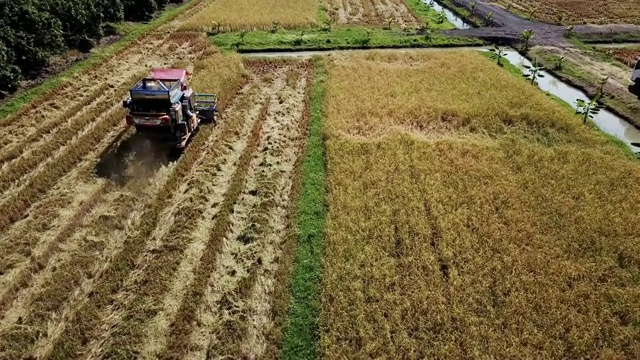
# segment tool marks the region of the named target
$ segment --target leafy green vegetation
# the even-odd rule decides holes
[[[443,14],[437,12],[436,10],[422,2],[421,0],[406,0],[405,2],[412,12],[421,20],[429,24],[429,29],[433,30],[438,29],[446,30],[455,28],[455,26],[446,20],[445,16],[443,20]]]
[[[640,42],[640,32],[628,32],[624,33],[598,33],[578,34],[576,33],[572,36],[585,43],[617,43],[636,42]]]
[[[126,36],[119,41],[105,48],[95,52],[88,58],[75,64],[63,72],[53,77],[49,78],[39,85],[28,90],[16,94],[0,107],[0,120],[13,113],[32,101],[39,96],[57,87],[74,74],[80,71],[96,66],[105,59],[109,58],[127,46],[133,41],[140,36],[171,20],[187,7],[189,3],[185,1],[185,4],[167,11],[153,21],[145,24],[140,24],[129,28]]]
[[[293,276],[291,282],[291,294],[292,298],[288,316],[284,331],[284,339],[281,356],[285,359],[312,359],[318,357],[319,326],[318,321],[320,302],[319,285],[321,273],[321,261],[324,245],[325,193],[325,153],[322,133],[323,123],[323,105],[325,94],[326,70],[323,61],[319,59],[314,59],[314,82],[311,95],[310,106],[311,116],[308,142],[306,146],[306,153],[302,170],[302,188],[298,215],[300,232]]]
[[[424,34],[417,35],[416,31],[406,32],[397,29],[387,30],[376,28],[353,27],[349,28],[336,28],[329,31],[324,31],[320,29],[314,29],[302,31],[298,30],[279,30],[274,33],[267,31],[255,31],[246,33],[242,39],[241,32],[223,33],[211,37],[212,42],[217,46],[229,50],[236,50],[241,52],[275,50],[311,50],[334,49],[369,48],[433,47],[483,45],[482,41],[477,39],[457,37],[451,37],[425,31]]]
[[[463,19],[467,22],[477,27],[481,27],[484,25],[485,21],[477,15],[475,11],[471,11],[463,6],[458,4],[451,0],[443,0],[439,2],[459,17]]]
[[[0,98],[6,93],[15,91],[21,79],[32,77],[46,64],[51,55],[58,53],[68,48],[86,52],[92,48],[97,40],[103,36],[112,23],[116,23],[126,20],[138,21],[149,20],[157,10],[167,5],[170,0],[100,0],[96,1],[76,0],[24,0],[4,2],[3,15],[0,19]],[[172,2],[179,2],[183,0],[172,0]]]

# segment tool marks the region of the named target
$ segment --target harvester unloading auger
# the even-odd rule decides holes
[[[123,107],[129,109],[126,119],[127,124],[135,127],[136,131],[148,138],[177,148],[183,148],[202,121],[215,123],[217,119],[217,96],[213,94],[196,94],[186,83],[186,77],[190,74],[184,69],[153,69],[151,77],[141,79],[130,90],[130,98],[123,101]]]

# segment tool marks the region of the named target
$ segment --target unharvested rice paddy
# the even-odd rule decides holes
[[[280,327],[286,312],[287,272],[295,239],[291,228],[298,185],[299,163],[305,140],[308,115],[307,102],[311,63],[303,62],[241,61],[240,57],[220,54],[201,33],[171,32],[205,6],[200,3],[160,30],[135,42],[99,66],[80,73],[32,104],[0,122],[4,134],[0,150],[0,353],[1,359],[30,357],[45,359],[128,357],[203,358],[207,356],[254,357],[273,356],[277,351]],[[191,71],[194,90],[220,94],[221,119],[217,125],[203,125],[180,158],[140,141],[125,125],[121,102],[131,85],[154,67],[185,67]]]
[[[395,54],[372,53],[350,57],[335,57],[328,66],[325,136],[327,140],[328,183],[326,247],[323,265],[320,348],[325,358],[553,358],[635,358],[640,351],[640,259],[639,224],[640,168],[624,151],[571,115],[571,111],[475,52],[442,52]]]
[[[566,18],[566,23],[579,24],[585,23],[598,24],[625,23],[640,24],[640,2],[633,0],[586,1],[570,0],[525,0],[521,1],[507,0],[493,0],[504,7],[511,6],[511,8],[524,14],[529,14],[530,10],[535,9],[534,19],[541,21],[552,23],[558,23],[558,14],[565,14]]]
[[[317,18],[319,3],[315,0],[271,0],[258,2],[249,0],[217,0],[211,2],[200,12],[184,23],[181,29],[212,32],[218,31],[261,30],[273,30],[274,22],[277,23],[277,28],[304,28],[318,25]]]
[[[387,19],[392,19],[395,26],[417,27],[419,23],[415,15],[412,13],[404,0],[325,0],[324,6],[329,16],[335,23],[343,25],[362,24],[382,26]]]

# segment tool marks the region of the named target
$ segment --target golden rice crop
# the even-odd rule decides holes
[[[592,129],[574,126],[579,120],[521,80],[502,76],[496,66],[469,53],[456,53],[457,62],[444,67],[450,54],[432,53],[423,55],[389,56],[373,55],[353,60],[338,60],[329,66],[326,125],[329,196],[322,287],[321,328],[321,351],[326,358],[414,357],[419,358],[631,358],[640,351],[640,261],[639,224],[640,166],[614,146],[603,141]],[[449,125],[440,114],[453,111],[455,105],[461,108]],[[548,142],[531,141],[543,135],[558,141]],[[466,83],[473,83],[477,91],[469,91]],[[350,103],[350,108],[340,108],[337,103]],[[351,80],[350,89],[341,86]],[[371,70],[376,76],[362,75]]]
[[[302,28],[319,25],[316,18],[318,4],[315,0],[270,0],[258,2],[247,0],[217,0],[185,22],[181,28],[183,30],[206,31],[213,31],[262,30],[271,29],[274,22],[277,22],[279,27],[288,28]],[[216,22],[220,26],[217,30]]]
[[[514,132],[540,141],[570,141],[590,137],[580,123],[566,116],[565,107],[549,101],[545,95],[533,86],[529,86],[498,67],[487,64],[487,60],[476,52],[460,51],[399,53],[373,52],[346,60],[336,59],[329,66],[332,75],[327,90],[327,114],[330,119],[338,118],[342,121],[329,121],[326,126],[328,134],[361,137],[374,137],[405,129],[426,138],[447,136],[462,133],[494,137],[498,135]]]
[[[215,93],[220,96],[219,101],[222,105],[227,104],[247,78],[247,74],[243,66],[240,56],[236,54],[227,54],[215,53],[201,60],[196,61],[194,68],[194,72],[199,75],[193,77],[191,84],[195,92],[211,93]]]

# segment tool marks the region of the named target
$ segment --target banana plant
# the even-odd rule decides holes
[[[441,24],[445,22],[446,20],[446,16],[444,12],[444,11],[437,13],[436,22],[437,24]]]
[[[528,10],[528,18],[529,20],[533,20],[538,9],[536,8],[538,7],[533,7]]]
[[[221,25],[220,23],[216,21],[212,21],[211,23],[212,27],[212,32],[216,34],[220,33],[220,29]]]
[[[328,19],[324,21],[323,26],[323,30],[329,32],[331,32],[332,26],[334,20],[332,18],[328,18]]]
[[[391,30],[391,27],[393,23],[396,20],[392,18],[388,18],[386,19],[385,20],[385,25],[386,23],[387,30]]]
[[[274,22],[273,20],[272,25],[270,32],[272,33],[276,33],[278,31],[279,27],[279,22],[275,21]]]
[[[247,30],[243,30],[239,33],[240,41],[243,45],[244,43],[244,39],[247,34]]]
[[[492,54],[491,59],[496,59],[497,65],[502,66],[503,66],[501,59],[506,55],[506,52],[502,49],[496,45],[491,49],[488,50],[493,53]]]
[[[529,79],[532,85],[536,85],[539,78],[543,78],[545,77],[543,73],[542,73],[545,69],[546,68],[540,65],[539,66],[537,59],[533,59],[532,65],[525,65],[523,66],[527,71],[528,72],[522,75],[526,78]]]
[[[428,4],[429,7],[433,8],[434,6],[434,0],[430,0]]]
[[[425,29],[424,34],[424,38],[426,42],[431,42],[432,40],[432,34],[431,30],[427,29]]]
[[[472,16],[475,12],[476,6],[477,5],[476,1],[471,1],[470,4],[470,8],[471,14]]]
[[[506,9],[507,11],[511,11],[513,5],[510,1],[508,4],[507,2]]]
[[[565,28],[565,36],[567,37],[571,37],[573,35],[574,27],[573,25],[570,25]]]
[[[580,114],[583,120],[583,124],[587,124],[587,120],[595,118],[593,117],[598,114],[604,107],[604,106],[598,103],[600,96],[601,95],[597,95],[593,100],[588,101],[581,99],[576,100],[577,105],[576,108],[576,114]]]
[[[525,51],[528,50],[529,46],[530,40],[535,37],[535,33],[534,31],[530,29],[525,29],[527,30],[524,30],[521,36],[524,42],[524,49]]]
[[[557,70],[561,70],[562,68],[563,62],[564,62],[566,58],[565,56],[561,56],[555,59],[554,69]]]
[[[560,13],[556,15],[557,24],[559,25],[563,25],[565,20],[566,20],[566,14],[562,13]]]
[[[486,16],[485,25],[489,25],[493,24],[493,11],[491,11],[486,14]]]
[[[609,76],[604,76],[606,77],[603,77],[598,80],[599,90],[599,96],[604,96],[604,86],[607,82],[609,78]]]

